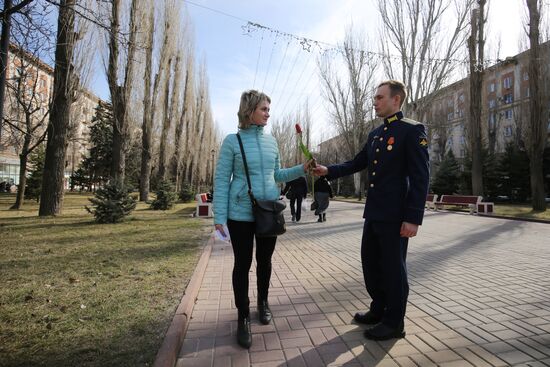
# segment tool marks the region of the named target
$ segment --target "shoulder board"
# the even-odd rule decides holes
[[[404,118],[401,119],[401,121],[414,125],[417,125],[421,123],[415,120],[413,120],[409,118],[404,117]]]

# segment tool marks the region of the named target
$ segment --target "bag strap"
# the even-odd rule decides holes
[[[248,187],[248,193],[252,203],[252,205],[255,205],[255,200],[256,200],[252,192],[251,185],[247,163],[246,157],[243,146],[240,134],[236,133],[239,144],[242,157],[244,165],[247,181]]]

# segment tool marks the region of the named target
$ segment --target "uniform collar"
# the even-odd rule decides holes
[[[387,125],[388,125],[395,121],[400,120],[403,118],[403,114],[402,111],[398,111],[398,112],[385,118],[384,120],[384,124]]]
[[[245,129],[243,129],[239,128],[239,132],[242,133],[259,134],[263,134],[264,128],[264,126],[254,125],[249,125],[249,127]]]

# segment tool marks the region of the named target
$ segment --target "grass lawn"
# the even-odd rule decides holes
[[[517,204],[499,203],[495,203],[494,209],[495,211],[495,215],[513,218],[526,219],[534,219],[548,221],[550,222],[550,204],[545,212],[534,212],[530,204]],[[365,203],[365,197],[359,202],[357,198],[351,197],[343,197],[337,196],[334,200],[357,203]],[[465,208],[448,206],[444,209],[459,211],[469,212],[469,210]]]
[[[151,211],[142,202],[124,223],[96,225],[93,217],[84,210],[89,195],[66,194],[63,215],[53,218],[38,218],[36,203],[26,202],[22,211],[12,211],[7,208],[15,201],[15,195],[1,194],[0,199],[0,366],[151,366],[165,333],[192,273],[211,227],[211,220],[190,218],[194,204],[179,204],[170,211]]]

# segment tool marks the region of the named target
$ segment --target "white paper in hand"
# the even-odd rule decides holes
[[[216,237],[220,240],[226,242],[230,242],[229,231],[227,225],[224,224],[223,226],[223,230],[225,234],[225,236],[218,230],[215,231]]]

